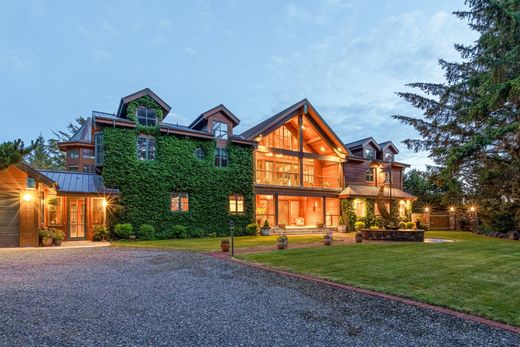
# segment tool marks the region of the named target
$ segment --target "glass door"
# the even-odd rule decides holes
[[[85,198],[69,198],[69,239],[80,239],[85,238]]]

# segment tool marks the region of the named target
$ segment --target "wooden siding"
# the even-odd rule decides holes
[[[384,183],[385,179],[385,173],[378,167],[373,166],[376,170],[376,174],[373,182],[366,182],[366,170],[371,167],[369,161],[359,162],[355,162],[353,161],[345,163],[343,168],[345,180],[345,186],[352,184],[372,186],[380,186]],[[402,189],[402,182],[403,170],[398,168],[392,168],[392,179],[393,183],[392,186],[396,188]]]

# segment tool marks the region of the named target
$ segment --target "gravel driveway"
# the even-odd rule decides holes
[[[216,345],[242,345],[267,346],[290,345],[326,345],[359,346],[403,345],[444,346],[455,345],[520,346],[520,335],[499,330],[427,310],[291,278],[194,253],[112,248],[86,249],[0,251],[0,345],[18,346],[37,345],[87,346]]]

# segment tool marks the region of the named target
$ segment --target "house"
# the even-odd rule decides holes
[[[202,113],[189,126],[163,121],[172,108],[149,88],[122,97],[116,113],[93,111],[90,117],[70,139],[57,145],[65,154],[65,171],[35,170],[24,163],[0,172],[0,196],[0,246],[38,246],[38,227],[51,227],[63,230],[68,240],[92,239],[94,225],[106,225],[108,220],[129,222],[137,228],[142,224],[152,224],[159,232],[168,231],[174,236],[178,225],[186,226],[191,235],[211,234],[226,235],[231,224],[239,231],[253,221],[303,230],[337,226],[351,204],[360,218],[365,218],[377,195],[379,186],[385,185],[385,196],[401,199],[405,203],[415,197],[402,191],[403,170],[409,165],[393,160],[398,151],[392,142],[378,143],[372,138],[344,144],[309,101],[304,99],[241,133],[234,131],[241,121],[222,104]]]

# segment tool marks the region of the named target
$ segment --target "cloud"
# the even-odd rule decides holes
[[[95,62],[100,63],[107,63],[113,60],[113,56],[114,56],[112,52],[102,49],[92,49],[94,50],[90,51],[90,55]]]
[[[192,55],[196,55],[197,52],[192,48],[190,47],[185,47],[184,50],[185,53]]]

